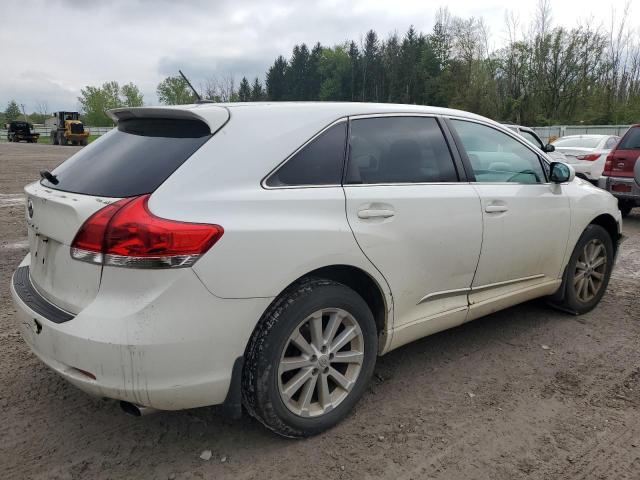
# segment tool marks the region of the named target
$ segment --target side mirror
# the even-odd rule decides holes
[[[555,151],[555,146],[549,143],[544,146],[543,151],[547,153],[550,153]]]
[[[551,182],[556,183],[564,183],[573,181],[575,177],[575,172],[574,168],[570,165],[562,162],[552,162],[550,166],[550,178]]]

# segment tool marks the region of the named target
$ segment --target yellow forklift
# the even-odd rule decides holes
[[[77,145],[86,146],[88,143],[89,131],[85,129],[83,124],[79,119],[79,112],[69,112],[61,111],[54,114],[55,120],[55,124],[51,131],[51,143],[54,145]]]

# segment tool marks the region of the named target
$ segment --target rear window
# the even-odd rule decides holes
[[[562,138],[555,141],[553,145],[557,147],[566,147],[589,148],[596,148],[602,139],[599,137],[578,137],[574,138]]]
[[[619,150],[633,150],[640,149],[640,127],[634,127],[629,130],[624,136],[622,140],[617,148]]]
[[[120,121],[117,127],[71,157],[51,172],[59,179],[55,185],[47,180],[42,180],[42,184],[51,188],[68,192],[107,197],[130,197],[153,192],[181,165],[211,137],[211,131],[204,122],[196,120],[145,118],[134,118]]]

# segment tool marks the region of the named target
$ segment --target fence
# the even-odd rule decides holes
[[[41,141],[46,141],[50,138],[51,128],[43,126],[34,126],[35,133],[39,133]],[[114,127],[92,127],[88,126],[84,127],[89,131],[91,135],[95,135],[99,136],[104,134],[111,130]],[[7,142],[7,129],[0,129],[0,142]]]
[[[574,126],[559,126],[537,127],[532,127],[534,131],[538,134],[543,141],[546,142],[553,136],[560,137],[569,135],[590,134],[613,135],[622,136],[631,125],[586,125]]]
[[[553,136],[560,137],[568,135],[587,134],[597,134],[622,136],[631,125],[573,125],[571,126],[556,126],[532,127],[545,143]],[[51,130],[49,127],[37,126],[33,129],[39,134],[42,140],[49,139]],[[90,131],[91,135],[102,135],[109,131],[114,127],[85,127]],[[7,130],[0,128],[0,142],[7,142]]]

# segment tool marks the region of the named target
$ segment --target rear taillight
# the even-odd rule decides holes
[[[611,176],[612,171],[613,167],[613,152],[611,152],[607,157],[605,163],[602,175],[605,176]]]
[[[575,157],[579,160],[594,161],[600,158],[600,154],[589,154],[587,155],[582,155]]]
[[[86,220],[76,235],[71,245],[71,256],[75,259],[92,263],[114,266],[141,268],[156,268],[187,267],[192,265],[220,239],[224,232],[220,225],[181,222],[157,217],[150,212],[147,205],[150,194],[135,198],[120,200],[103,208]]]

